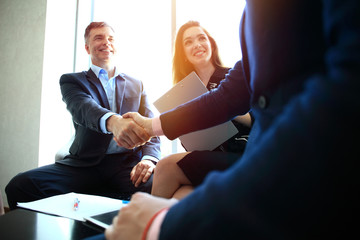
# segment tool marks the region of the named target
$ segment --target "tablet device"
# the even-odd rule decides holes
[[[88,217],[84,217],[85,220],[92,223],[105,229],[111,225],[114,217],[118,215],[119,210],[114,210],[116,211],[112,211],[100,214],[93,216]]]

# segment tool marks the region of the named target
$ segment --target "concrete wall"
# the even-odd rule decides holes
[[[41,95],[45,31],[46,11],[46,0],[0,0],[0,7],[0,114],[0,188],[3,194],[6,207],[7,205],[4,189],[9,180],[19,172],[34,168],[38,166]]]

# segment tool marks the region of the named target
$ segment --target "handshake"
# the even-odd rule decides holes
[[[129,112],[121,116],[119,115],[112,115],[107,121],[106,126],[108,130],[113,133],[114,139],[117,143],[120,146],[128,149],[132,149],[143,145],[147,142],[153,137],[155,136],[153,132],[152,125],[152,119],[141,116],[138,112]]]

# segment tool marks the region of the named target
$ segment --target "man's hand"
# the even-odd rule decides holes
[[[155,136],[153,132],[152,125],[152,119],[150,118],[144,117],[139,114],[140,113],[134,112],[129,112],[123,115],[124,118],[129,118],[133,119],[136,123],[144,129],[146,129],[145,130],[149,136],[153,137]]]
[[[111,240],[137,240],[141,239],[144,230],[149,220],[159,211],[164,208],[170,207],[179,201],[172,199],[167,199],[151,196],[150,194],[138,192],[133,195],[129,204],[121,208],[118,215],[113,219],[113,223],[110,227],[106,229],[105,233],[106,239]]]
[[[136,166],[134,166],[130,174],[130,179],[135,186],[136,187],[138,187],[143,181],[143,183],[147,182],[154,170],[155,166],[155,165],[152,161],[143,159],[145,160],[140,161]]]
[[[117,143],[120,146],[128,149],[132,149],[141,145],[145,144],[151,138],[147,132],[130,118],[124,118],[118,115],[112,115],[107,121],[106,126],[108,130],[113,133],[114,139]]]

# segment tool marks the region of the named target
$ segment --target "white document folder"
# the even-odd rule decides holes
[[[84,218],[99,214],[113,211],[117,211],[122,208],[125,204],[122,200],[116,199],[100,196],[84,194],[77,193],[71,192],[72,193],[63,194],[50,197],[30,202],[21,203],[17,203],[17,206],[23,208],[45,213],[49,214],[56,215],[68,218],[81,221],[85,221]],[[74,200],[78,201],[76,209],[74,209]]]
[[[202,82],[195,72],[192,72],[181,81],[175,85],[167,92],[157,100],[154,103],[154,105],[158,110],[161,113],[168,111],[201,95],[208,91],[206,87]],[[183,135],[179,137],[184,147],[187,151],[202,150],[213,150],[227,140],[239,132],[238,131],[232,122],[228,120],[228,122],[206,129],[197,131]]]

